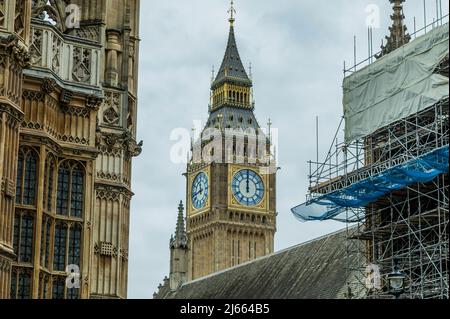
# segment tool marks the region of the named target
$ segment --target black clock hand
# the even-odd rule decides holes
[[[247,176],[246,185],[246,189],[247,193],[250,193],[249,177],[249,172],[247,169]]]
[[[195,197],[199,194],[203,192],[203,190],[200,186],[200,190],[198,192],[194,193],[193,197],[194,196]]]

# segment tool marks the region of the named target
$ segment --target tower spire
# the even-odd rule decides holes
[[[252,85],[251,81],[249,78],[241,60],[237,47],[234,29],[235,15],[236,11],[234,7],[234,2],[235,1],[231,0],[231,5],[229,10],[230,16],[229,20],[230,26],[228,41],[226,50],[221,66],[216,75],[216,77],[212,84],[213,89],[221,84],[226,81],[231,81],[238,82],[245,85],[250,86]]]
[[[400,47],[406,44],[411,40],[411,36],[407,32],[407,28],[404,22],[405,17],[403,11],[403,4],[406,0],[390,0],[390,3],[393,4],[393,14],[391,15],[392,25],[389,29],[390,31],[390,35],[386,37],[387,43],[381,47],[382,50],[380,54],[375,57],[378,58],[390,53]]]
[[[175,236],[172,236],[170,243],[171,248],[178,248],[187,247],[187,238],[185,225],[184,218],[184,206],[182,201],[180,201],[180,203],[178,207],[178,216],[175,234]]]
[[[230,21],[230,26],[233,26],[235,21],[234,15],[236,12],[235,8],[234,7],[234,0],[231,0],[229,12],[228,10],[229,15],[230,13],[229,23]]]

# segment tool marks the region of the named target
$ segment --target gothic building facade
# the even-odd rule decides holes
[[[76,0],[72,1],[52,0],[0,0],[0,298],[28,299],[127,298],[128,247],[131,191],[131,175],[132,159],[140,154],[142,143],[136,143],[137,80],[139,44],[139,0]]]
[[[237,48],[234,29],[234,10],[232,6],[228,42],[222,65],[212,82],[208,121],[197,140],[193,140],[192,157],[187,165],[186,180],[187,184],[186,213],[186,226],[183,217],[183,206],[180,205],[176,234],[170,241],[171,256],[170,277],[165,283],[175,290],[183,284],[244,263],[272,253],[274,249],[274,237],[276,230],[276,165],[271,146],[271,135],[261,129],[254,113],[253,86],[251,78],[244,67]]]

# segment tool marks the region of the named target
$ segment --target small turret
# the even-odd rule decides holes
[[[178,208],[178,216],[175,234],[171,236],[170,243],[170,252],[171,256],[170,265],[170,289],[174,291],[181,287],[187,281],[188,253],[188,243],[185,225],[184,216],[184,206],[182,201],[181,201]]]

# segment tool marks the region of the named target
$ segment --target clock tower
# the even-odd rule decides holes
[[[234,26],[234,12],[233,2],[230,11],[230,26],[228,42],[223,62],[211,85],[211,99],[209,109],[209,120],[197,140],[193,141],[191,159],[187,166],[187,197],[186,204],[188,248],[188,282],[225,269],[230,268],[266,255],[274,251],[274,235],[276,231],[276,164],[271,152],[271,134],[262,130],[254,114],[255,104],[253,100],[253,84],[242,63],[237,49]]]

